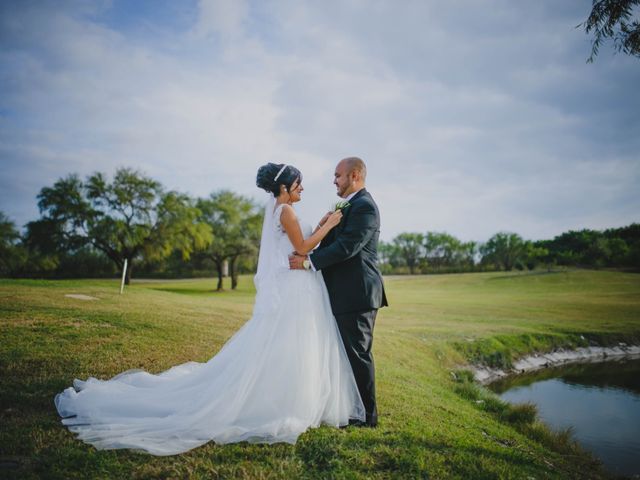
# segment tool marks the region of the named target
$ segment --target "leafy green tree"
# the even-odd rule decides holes
[[[611,246],[612,260],[615,266],[629,267],[633,268],[640,269],[640,223],[633,223],[627,226],[618,228],[608,229],[603,232],[604,236],[610,241]],[[614,239],[616,241],[611,243]]]
[[[391,242],[380,241],[378,245],[378,260],[381,273],[385,274],[389,274],[393,272],[394,268],[398,266],[402,261],[399,257],[399,252],[395,245]]]
[[[20,235],[14,224],[4,213],[0,211],[0,275],[10,275],[14,273],[24,264],[26,257],[24,249],[19,245]]]
[[[252,200],[227,190],[222,190],[211,194],[208,198],[198,199],[197,206],[201,213],[200,220],[210,226],[214,233],[214,239],[208,247],[202,254],[214,263],[218,276],[217,291],[223,290],[224,263],[228,261],[230,274],[232,282],[232,289],[237,288],[237,263],[239,258],[256,253],[258,249],[262,223],[262,213],[258,207]]]
[[[629,245],[640,241],[640,223],[632,223],[630,225],[618,228],[607,229],[602,233],[608,238],[620,238],[624,240]]]
[[[117,170],[111,184],[101,172],[90,176],[83,183],[76,174],[59,180],[51,187],[44,187],[38,196],[41,219],[28,225],[30,238],[44,251],[66,250],[75,251],[88,244],[102,252],[121,270],[127,258],[128,266],[125,282],[129,284],[135,262],[143,258],[152,260],[166,257],[175,249],[179,249],[186,260],[194,250],[205,248],[211,241],[212,234],[209,226],[198,221],[199,212],[187,196],[173,191],[165,192],[158,182],[131,169],[123,168]]]
[[[27,276],[36,275],[40,276],[50,274],[58,270],[61,264],[61,259],[64,255],[66,250],[66,245],[61,222],[55,221],[51,219],[42,219],[27,223],[23,243],[28,253],[28,257],[23,269],[23,274]]]
[[[633,268],[640,272],[640,242],[636,242],[629,245],[629,252],[627,258],[625,262],[625,266]]]
[[[463,242],[460,246],[460,259],[463,266],[474,267],[476,260],[476,255],[478,251],[478,243],[473,241]]]
[[[442,268],[449,268],[472,267],[475,262],[475,254],[477,246],[475,242],[463,242],[451,235],[446,233],[434,232],[426,232],[424,244],[426,260],[430,266],[437,269]]]
[[[397,251],[398,256],[402,259],[409,269],[410,273],[414,274],[416,269],[424,258],[424,235],[420,233],[402,233],[393,238],[393,243]]]
[[[523,261],[527,268],[531,270],[535,269],[538,265],[542,263],[546,263],[550,268],[551,264],[549,261],[549,252],[546,248],[539,246],[535,243],[530,241],[526,241],[524,246],[523,257]]]
[[[452,262],[452,257],[457,246],[460,242],[455,238],[447,233],[431,232],[427,232],[424,239],[425,256],[429,266],[437,269],[446,266],[450,266]]]
[[[549,253],[546,262],[566,265],[604,267],[640,268],[640,224],[635,223],[625,227],[608,229],[603,232],[594,230],[585,229],[578,231],[571,231],[565,232],[551,240],[536,241],[536,245],[546,248]]]
[[[480,251],[482,255],[482,263],[489,263],[508,271],[512,270],[518,262],[522,262],[526,251],[526,245],[523,239],[517,233],[499,232],[490,238],[486,243],[481,246]]]
[[[4,212],[0,211],[0,252],[5,252],[7,248],[15,244],[19,239],[20,235],[15,226],[15,223],[9,219],[7,215]]]
[[[251,201],[247,199],[242,199],[237,207],[238,213],[236,228],[233,229],[230,240],[229,273],[231,277],[232,289],[236,289],[238,282],[238,261],[243,257],[257,254],[259,248],[263,218],[263,213],[260,208]]]
[[[603,262],[597,257],[603,253],[602,248],[597,248],[594,246],[603,235],[595,230],[584,229],[579,231],[571,231],[565,232],[551,240],[546,241],[536,242],[536,245],[546,248],[549,252],[550,261],[561,265],[593,266]]]
[[[634,16],[634,11],[640,4],[640,0],[593,0],[592,9],[586,21],[581,24],[588,35],[593,32],[592,51],[588,61],[592,63],[603,41],[610,38],[614,40],[614,47],[617,51],[640,58],[640,22]]]
[[[609,252],[609,265],[619,267],[626,265],[630,251],[630,249],[626,242],[621,238],[610,238],[612,239],[607,239]]]
[[[611,252],[608,240],[601,235],[597,235],[587,249],[585,253],[583,263],[596,267],[603,267],[607,265],[611,256]]]

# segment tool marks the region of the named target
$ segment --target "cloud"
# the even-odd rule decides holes
[[[228,40],[232,40],[243,35],[243,25],[248,13],[248,6],[246,2],[242,0],[198,0],[199,14],[193,29],[193,34],[199,38],[206,38],[212,35],[219,35]]]
[[[223,187],[262,199],[253,182],[256,168],[269,160],[295,164],[303,171],[306,190],[298,211],[312,223],[336,196],[331,182],[334,165],[343,156],[361,155],[369,165],[369,184],[382,212],[384,240],[404,231],[445,230],[464,239],[484,240],[499,230],[516,231],[530,238],[547,238],[570,228],[616,226],[637,221],[639,180],[637,153],[640,146],[639,97],[633,94],[640,79],[637,59],[602,51],[595,64],[584,63],[589,53],[589,39],[575,26],[587,15],[581,6],[546,1],[522,4],[496,0],[487,5],[474,2],[370,2],[350,1],[311,3],[277,0],[257,3],[203,0],[190,5],[159,4],[153,13],[125,2],[85,5],[72,2],[55,7],[41,3],[5,2],[0,13],[0,90],[1,208],[21,224],[36,217],[35,196],[40,188],[69,173],[113,172],[118,166],[137,167],[169,187],[201,196]]]

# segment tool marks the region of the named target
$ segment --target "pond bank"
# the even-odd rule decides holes
[[[572,363],[600,362],[614,359],[631,358],[640,358],[640,345],[628,345],[621,342],[617,346],[609,347],[592,346],[578,348],[574,350],[562,349],[547,353],[537,353],[523,357],[514,362],[513,368],[507,369],[492,368],[487,366],[477,365],[471,367],[475,380],[481,384],[487,384],[504,377],[533,371],[549,367]]]

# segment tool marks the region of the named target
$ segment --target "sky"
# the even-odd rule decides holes
[[[578,25],[587,18],[592,0],[452,0],[328,0],[323,2],[291,0],[209,0],[173,2],[169,0],[57,1],[3,0],[0,4],[0,209],[19,226],[39,217],[36,196],[41,189],[74,172],[84,178],[97,171],[112,176],[118,167],[131,167],[161,182],[167,188],[201,198],[225,188],[264,203],[267,195],[254,185],[258,167],[268,162],[293,164],[303,172],[303,200],[295,206],[302,219],[313,225],[337,199],[332,181],[335,165],[342,157],[359,156],[368,164],[367,187],[380,207],[382,239],[388,241],[401,232],[445,231],[463,240],[485,241],[497,231],[515,232],[530,240],[549,238],[571,229],[620,227],[640,220],[640,60],[603,47],[593,63],[587,63],[592,41]]]

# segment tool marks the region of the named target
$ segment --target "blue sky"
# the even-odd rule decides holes
[[[36,196],[41,188],[72,172],[85,176],[99,170],[110,175],[120,166],[135,167],[170,188],[201,197],[224,187],[260,200],[265,197],[255,186],[256,168],[269,161],[290,163],[303,170],[305,191],[298,209],[301,217],[313,223],[336,198],[332,180],[334,164],[344,156],[359,155],[369,164],[368,187],[381,207],[383,240],[405,231],[446,231],[464,240],[484,241],[496,231],[515,231],[529,239],[550,238],[568,229],[616,227],[640,220],[640,94],[640,60],[603,48],[593,64],[586,64],[591,41],[577,25],[588,16],[591,0],[516,2],[507,0],[465,1],[372,1],[352,0],[309,2],[281,0],[241,1],[0,1],[0,209],[19,225],[38,217]]]

